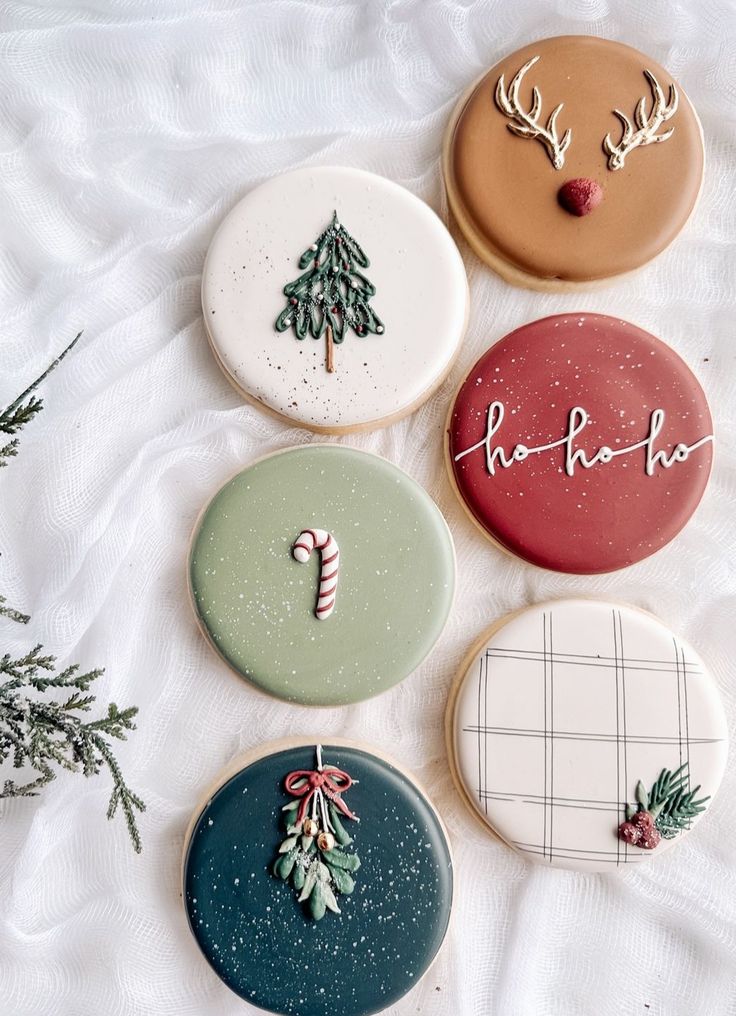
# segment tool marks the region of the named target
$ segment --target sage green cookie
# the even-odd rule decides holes
[[[238,673],[263,690],[285,700],[314,705],[337,705],[360,701],[388,689],[408,676],[429,653],[442,631],[452,603],[455,577],[454,547],[444,518],[427,493],[398,467],[374,455],[337,445],[314,445],[286,450],[259,460],[227,483],[208,505],[195,531],[190,556],[189,578],[193,602],[203,630],[222,657]]]

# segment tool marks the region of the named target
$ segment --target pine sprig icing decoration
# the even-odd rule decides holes
[[[138,711],[134,706],[120,710],[113,702],[108,706],[106,715],[94,720],[85,718],[96,699],[89,687],[104,673],[100,668],[82,674],[77,664],[57,672],[55,656],[42,653],[42,645],[37,645],[24,655],[14,659],[9,652],[0,657],[0,765],[9,761],[15,769],[30,769],[34,775],[24,780],[6,779],[0,788],[0,798],[34,796],[55,778],[58,769],[81,772],[88,777],[107,769],[112,777],[113,787],[106,816],[111,820],[120,809],[123,813],[134,849],[140,853],[141,842],[135,814],[146,810],[143,801],[128,786],[110,747],[110,739],[125,740],[128,731],[135,729],[134,719]],[[0,432],[13,438],[0,449],[0,467],[7,465],[7,460],[17,454],[19,440],[16,434],[43,409],[43,401],[32,393],[59,364],[80,338],[81,331],[61,354],[0,416]],[[29,616],[8,606],[4,597],[0,596],[0,615],[18,623],[28,623]]]
[[[283,806],[286,836],[279,847],[273,870],[275,876],[291,884],[312,918],[320,921],[328,910],[341,914],[336,896],[352,894],[355,884],[353,876],[360,866],[358,854],[345,850],[353,841],[341,821],[340,815],[359,822],[342,799],[342,794],[355,783],[347,773],[322,763],[322,749],[320,745],[316,746],[317,770],[300,770],[290,773],[284,782],[287,792],[299,798]]]
[[[287,284],[283,290],[288,302],[274,324],[279,333],[293,327],[297,339],[303,340],[309,333],[316,340],[324,334],[326,341],[326,371],[334,372],[334,355],[333,344],[341,344],[349,328],[359,336],[384,333],[384,325],[369,304],[377,290],[360,269],[369,268],[370,262],[362,248],[339,221],[335,210],[331,223],[303,253],[299,260],[299,269],[309,269],[297,279]]]
[[[662,838],[673,839],[680,831],[690,828],[692,819],[703,811],[710,796],[697,798],[700,785],[689,791],[688,762],[673,771],[663,768],[648,794],[642,780],[638,781],[635,791],[636,805],[626,804],[626,819],[619,827],[619,836],[628,843],[647,849],[652,849],[658,845]]]

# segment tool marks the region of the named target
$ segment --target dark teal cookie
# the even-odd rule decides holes
[[[295,1016],[367,1016],[393,1004],[417,983],[442,945],[449,921],[453,891],[453,875],[448,843],[434,810],[409,779],[385,761],[354,747],[323,746],[324,766],[344,771],[354,782],[341,798],[359,822],[342,817],[342,823],[354,840],[345,852],[360,857],[360,868],[352,873],[355,889],[348,895],[336,895],[341,913],[328,912],[316,921],[290,882],[274,876],[273,867],[285,835],[283,806],[299,799],[286,793],[283,782],[290,772],[316,769],[314,745],[279,750],[246,766],[215,793],[198,818],[190,838],[184,868],[184,899],[191,929],[209,963],[225,983],[242,998],[273,1013]]]

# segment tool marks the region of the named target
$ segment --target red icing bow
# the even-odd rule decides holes
[[[296,797],[302,798],[297,815],[297,824],[304,820],[309,804],[315,793],[319,790],[337,807],[342,814],[351,819],[355,820],[356,816],[352,813],[340,796],[352,786],[353,782],[352,778],[342,770],[332,767],[325,767],[321,770],[300,770],[289,773],[285,779],[285,788],[287,792]]]

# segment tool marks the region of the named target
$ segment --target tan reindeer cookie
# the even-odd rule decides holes
[[[453,116],[445,141],[444,174],[451,208],[468,242],[483,260],[510,282],[538,289],[572,289],[637,270],[658,255],[675,239],[694,209],[700,191],[704,161],[701,124],[684,93],[664,68],[638,51],[618,43],[591,37],[565,36],[535,42],[500,61],[463,97]]]

